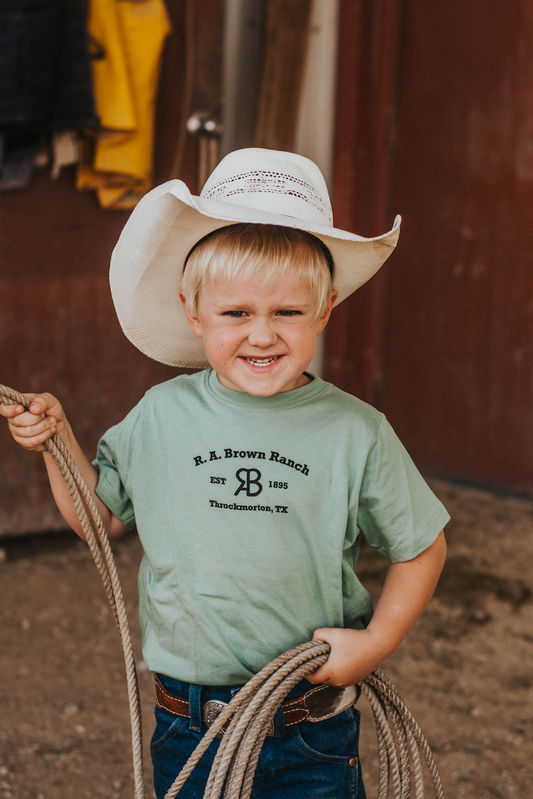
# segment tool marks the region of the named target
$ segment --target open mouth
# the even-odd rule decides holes
[[[259,367],[268,367],[283,356],[270,356],[272,357],[259,358],[247,357],[243,357],[243,361],[244,360],[254,366]]]

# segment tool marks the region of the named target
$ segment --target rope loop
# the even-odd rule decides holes
[[[201,741],[166,794],[165,799],[174,799],[211,743],[227,721],[231,720],[220,742],[210,773],[203,799],[249,799],[260,751],[277,709],[295,685],[327,661],[329,644],[317,641],[302,644],[280,655],[243,686],[208,729]],[[444,799],[444,793],[433,754],[418,724],[386,674],[378,668],[359,684],[372,709],[377,733],[379,760],[379,781],[377,799],[388,799],[391,789],[393,799],[410,799],[413,776],[415,799],[425,799],[422,758],[431,777],[435,799]],[[133,652],[123,596],[113,556],[105,528],[91,493],[59,434],[55,433],[45,444],[64,478],[113,611],[121,639],[125,662],[131,726],[135,799],[145,799],[142,748],[140,695]],[[28,410],[30,399],[0,383],[0,404],[20,404]]]

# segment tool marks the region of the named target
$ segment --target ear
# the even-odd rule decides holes
[[[192,330],[195,336],[199,337],[203,337],[201,325],[199,318],[191,315],[188,309],[187,301],[186,297],[180,289],[179,295],[188,323]]]
[[[328,300],[325,311],[318,321],[317,328],[317,335],[319,335],[324,329],[326,325],[329,320],[333,307],[338,295],[338,291],[333,290]]]

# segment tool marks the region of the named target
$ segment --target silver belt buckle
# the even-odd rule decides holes
[[[210,700],[202,707],[201,714],[202,720],[208,728],[212,725],[222,711],[229,704],[218,700]],[[217,734],[216,738],[222,738],[224,731],[222,728]]]
[[[356,686],[349,686],[345,688],[338,688],[326,685],[319,685],[305,694],[304,699],[304,704],[309,711],[309,715],[305,720],[309,722],[319,722],[337,715],[352,707],[357,701],[359,694],[358,690]]]
[[[218,700],[210,700],[202,707],[201,714],[202,720],[208,728],[211,726],[222,711],[229,704]],[[269,729],[267,733],[269,736],[274,735],[274,723],[272,719],[270,723]],[[220,739],[223,737],[225,730],[222,729],[218,732],[216,737]]]

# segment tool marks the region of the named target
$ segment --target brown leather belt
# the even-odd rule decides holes
[[[340,688],[324,685],[318,685],[300,697],[286,701],[282,706],[285,726],[293,726],[303,721],[317,722],[330,718],[343,712],[355,704],[359,694],[357,687]],[[157,706],[176,716],[189,719],[190,715],[189,701],[172,694],[167,691],[156,675],[155,680]],[[209,700],[202,708],[202,720],[209,727],[227,704],[218,700]],[[224,729],[230,724],[228,720]]]

